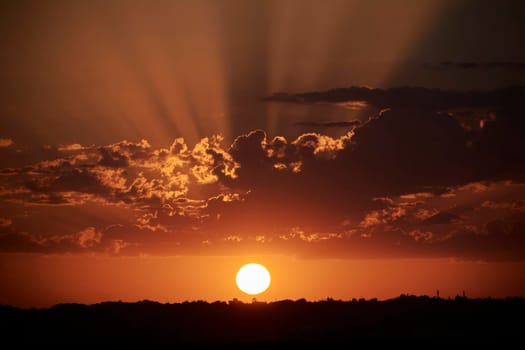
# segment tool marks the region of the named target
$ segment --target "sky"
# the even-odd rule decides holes
[[[252,300],[235,287],[235,273],[243,263],[260,262],[269,268],[273,284],[258,300],[393,297],[406,293],[448,296],[498,297],[525,296],[525,150],[522,103],[525,99],[525,4],[521,1],[382,0],[326,1],[161,1],[50,1],[1,2],[0,12],[0,303],[37,308],[63,302],[93,303],[108,300],[180,302],[186,300]]]

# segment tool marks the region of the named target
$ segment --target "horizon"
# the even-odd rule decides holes
[[[494,301],[517,300],[525,300],[525,298],[517,296],[510,296],[499,298],[494,298],[489,296],[483,297],[471,298],[466,294],[444,297],[439,296],[406,294],[400,294],[399,296],[384,299],[372,298],[368,299],[364,298],[338,299],[327,297],[325,299],[309,300],[304,298],[294,299],[258,300],[254,298],[250,301],[245,301],[234,298],[227,300],[216,300],[212,301],[204,300],[187,300],[180,302],[162,302],[146,299],[133,301],[113,300],[102,301],[90,304],[78,303],[73,302],[67,303],[60,303],[45,307],[22,307],[11,305],[0,304],[0,307],[9,307],[24,310],[47,310],[63,306],[99,306],[105,304],[136,304],[147,303],[164,305],[168,306],[173,305],[200,304],[206,304],[210,305],[217,304],[225,304],[229,306],[238,305],[256,305],[281,304],[285,302],[298,303],[376,303],[389,302],[410,299],[440,300],[450,302],[467,301]]]
[[[248,303],[254,296],[257,300],[266,301],[293,299],[322,300],[328,297],[336,299],[358,298],[386,300],[403,294],[434,295],[439,288],[441,298],[460,296],[464,290],[470,298],[486,298],[525,297],[522,293],[524,280],[516,281],[515,263],[509,262],[490,263],[475,261],[456,261],[449,259],[358,259],[354,260],[340,259],[300,259],[284,256],[263,255],[256,259],[251,256],[228,256],[212,257],[194,256],[164,257],[152,256],[132,257],[92,256],[87,260],[81,256],[59,255],[17,254],[18,259],[10,258],[11,266],[17,266],[18,277],[1,268],[8,266],[5,262],[0,265],[6,288],[5,296],[10,289],[17,293],[9,299],[4,296],[0,303],[21,307],[48,307],[61,303],[75,303],[90,304],[113,300],[132,302],[146,299],[164,303],[191,300],[203,300],[210,302],[235,298]],[[265,263],[272,273],[272,282],[267,291],[255,296],[247,295],[240,291],[235,284],[235,274],[240,266],[248,262]],[[55,280],[54,288],[44,289],[24,276],[39,276],[35,282]],[[347,277],[352,283],[327,279],[325,269],[331,269],[335,275]],[[317,279],[322,279],[325,286],[304,288]],[[406,279],[406,275],[418,276],[400,287],[398,280]],[[505,292],[509,285],[515,284],[516,295]],[[181,267],[190,265],[195,267],[182,275]],[[41,290],[36,303],[33,290]],[[181,294],[184,286],[189,290]],[[148,271],[156,271],[153,275]]]

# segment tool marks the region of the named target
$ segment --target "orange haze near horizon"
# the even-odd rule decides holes
[[[9,304],[21,307],[47,307],[60,303],[80,303],[91,304],[106,301],[122,301],[129,302],[149,300],[167,303],[202,300],[209,302],[231,300],[235,298],[244,302],[251,302],[253,298],[240,291],[235,283],[235,274],[244,263],[255,262],[264,264],[271,273],[272,281],[270,288],[255,298],[259,301],[294,300],[302,298],[312,301],[330,298],[345,300],[364,298],[388,299],[407,294],[435,296],[438,288],[442,298],[454,297],[465,292],[468,298],[490,297],[525,296],[525,263],[470,262],[447,259],[373,259],[354,260],[338,259],[298,259],[293,257],[277,255],[259,256],[242,256],[116,257],[69,255],[42,256],[38,254],[0,255],[0,304]]]

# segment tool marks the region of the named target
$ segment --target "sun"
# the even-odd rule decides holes
[[[254,295],[259,294],[265,291],[270,286],[271,277],[269,272],[263,265],[254,263],[250,263],[245,265],[240,268],[236,276],[236,283],[239,289],[245,293],[250,295]]]

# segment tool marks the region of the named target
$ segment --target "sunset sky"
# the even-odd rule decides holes
[[[454,296],[464,292],[471,297],[525,296],[525,128],[522,105],[525,100],[525,1],[390,0],[250,0],[56,1],[1,1],[0,11],[0,304],[41,307],[66,302],[94,303],[108,300],[178,302],[189,300],[252,300],[235,287],[235,273],[245,262],[263,263],[273,276],[270,288],[256,299],[391,298],[403,293]]]

